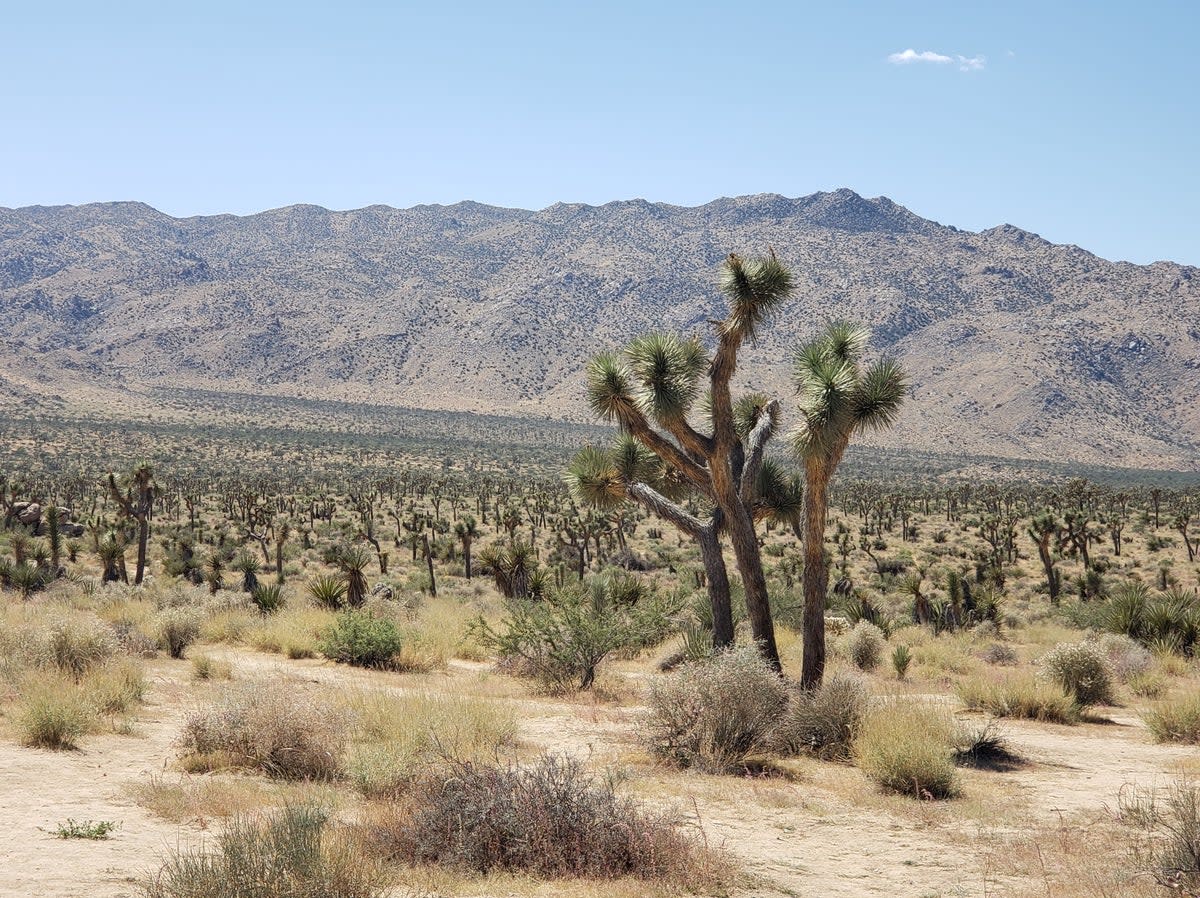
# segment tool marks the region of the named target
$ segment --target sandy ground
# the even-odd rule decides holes
[[[993,798],[1031,821],[1052,820],[1061,814],[1113,807],[1122,785],[1160,785],[1180,763],[1198,758],[1195,748],[1152,745],[1137,718],[1117,712],[1110,723],[1072,727],[1012,722],[1005,727],[1012,745],[1032,763],[1008,773],[968,772],[965,791],[976,796],[976,812],[959,812],[953,803],[888,805],[851,767],[823,771],[821,781],[756,780],[679,775],[652,769],[639,771],[639,790],[654,800],[678,800],[699,817],[708,843],[722,846],[738,858],[753,885],[741,893],[746,896],[985,898],[982,832],[988,827],[986,803]],[[176,825],[153,816],[134,802],[128,788],[172,767],[172,743],[186,709],[197,703],[187,663],[162,660],[150,664],[151,689],[132,736],[92,736],[75,752],[35,750],[0,741],[0,898],[114,898],[137,895],[137,881],[154,868],[164,850],[202,837],[199,825]],[[585,756],[600,764],[636,755],[637,709],[527,698],[501,682],[491,687],[499,697],[519,704],[523,740],[533,746]],[[339,687],[405,689],[414,681],[401,675],[359,671],[316,661],[288,662],[275,656],[215,647],[208,653],[233,660],[242,680],[279,671]],[[119,821],[120,828],[104,841],[60,840],[51,832],[68,818]],[[481,666],[456,664],[440,682],[467,690],[477,683]]]

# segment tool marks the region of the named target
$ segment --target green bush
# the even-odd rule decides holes
[[[371,668],[386,668],[393,667],[401,650],[401,633],[396,624],[387,618],[377,617],[364,610],[351,609],[339,613],[334,624],[324,632],[318,641],[318,650],[326,657],[336,662]]]
[[[651,686],[648,703],[650,712],[645,724],[645,737],[653,754],[670,762],[715,773],[725,772],[742,765],[750,755],[767,748],[777,722],[787,706],[788,690],[782,679],[763,659],[755,646],[739,646],[722,652],[705,661],[686,663]]]
[[[479,618],[472,629],[480,643],[496,651],[515,673],[535,679],[552,692],[592,687],[600,663],[615,653],[636,651],[659,643],[673,630],[672,617],[682,607],[682,596],[644,591],[630,602],[627,575],[618,573],[591,578],[586,584],[572,584],[547,592],[541,600],[510,601],[505,619],[495,629]]]
[[[1099,704],[1111,704],[1113,700],[1112,678],[1107,659],[1098,646],[1093,643],[1084,642],[1072,644],[1062,642],[1041,659],[1041,673],[1046,679],[1056,683],[1072,696],[1081,707]]]

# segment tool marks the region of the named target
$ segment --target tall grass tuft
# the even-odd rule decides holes
[[[266,818],[237,817],[219,837],[217,853],[201,849],[178,850],[169,855],[160,871],[142,886],[147,898],[208,898],[226,896],[241,898],[381,898],[385,893],[386,879],[380,864],[362,852],[343,831],[331,826],[329,813],[320,807],[288,806]]]
[[[891,701],[868,714],[854,743],[854,755],[860,769],[871,779],[887,790],[922,798],[937,799],[952,797],[958,793],[957,773],[954,762],[955,735],[952,719],[945,711],[918,703]]]

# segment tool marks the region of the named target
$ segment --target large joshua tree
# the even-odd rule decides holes
[[[734,402],[730,385],[737,368],[737,352],[793,290],[791,273],[772,254],[748,260],[731,254],[723,264],[720,285],[730,304],[726,318],[715,323],[716,346],[710,355],[698,338],[659,333],[637,337],[620,352],[605,352],[593,358],[587,367],[588,395],[592,411],[600,418],[617,423],[622,432],[658,459],[667,477],[697,494],[712,510],[706,521],[688,512],[640,476],[640,452],[631,457],[629,445],[617,445],[608,490],[626,495],[667,519],[699,540],[710,580],[719,583],[714,593],[714,635],[716,642],[732,641],[732,625],[727,614],[728,588],[720,595],[724,563],[715,539],[718,533],[728,534],[743,585],[752,634],[769,664],[780,669],[767,588],[755,526],[756,491],[763,471],[765,446],[775,429],[778,405],[755,396],[748,402]],[[698,431],[689,418],[706,388],[709,433]],[[586,491],[597,494],[595,482]]]
[[[799,422],[793,437],[793,449],[804,466],[803,567],[804,618],[801,688],[812,689],[822,682],[825,664],[824,615],[829,573],[824,544],[829,485],[852,437],[860,431],[884,429],[894,423],[907,389],[907,376],[897,361],[886,357],[865,368],[863,358],[870,332],[859,324],[835,321],[814,339],[801,346],[795,356],[794,378],[799,400]]]

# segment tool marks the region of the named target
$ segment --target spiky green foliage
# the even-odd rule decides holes
[[[755,516],[762,518],[769,518],[781,523],[792,524],[800,521],[803,510],[803,481],[800,475],[787,472],[782,465],[772,459],[765,459],[762,464],[756,483]]]
[[[797,349],[793,369],[801,419],[793,438],[794,449],[801,457],[840,454],[854,431],[877,430],[892,426],[899,412],[908,384],[907,376],[898,362],[889,358],[882,359],[864,370],[861,361],[869,333],[862,326],[848,322],[833,322],[822,334]]]
[[[790,271],[778,260],[772,250],[765,257],[745,259],[733,253],[728,256],[721,272],[720,288],[731,301],[730,313],[721,325],[722,332],[743,340],[755,338],[757,326],[785,299],[793,292],[794,284]]]
[[[693,337],[685,339],[671,333],[651,333],[637,337],[623,350],[629,369],[637,386],[636,397],[640,409],[651,419],[662,422],[682,419],[689,413],[701,389],[701,376],[709,366],[709,360],[699,340]]]
[[[594,414],[601,419],[623,425],[629,422],[638,406],[633,396],[633,387],[630,374],[621,357],[617,353],[605,352],[593,357],[587,366],[586,374],[589,406]]]

